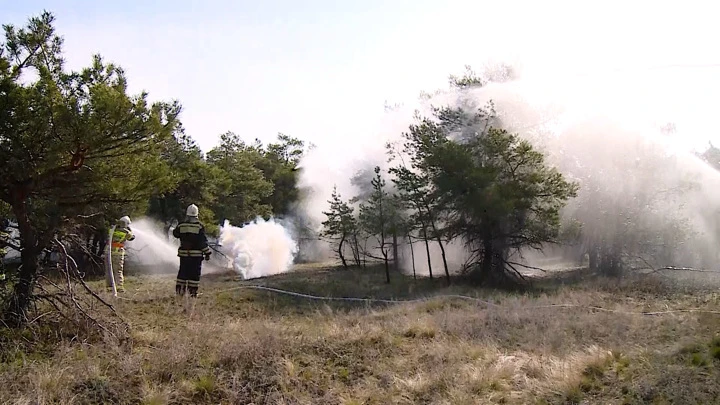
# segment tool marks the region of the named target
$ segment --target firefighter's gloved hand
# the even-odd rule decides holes
[[[210,259],[210,254],[206,254],[205,257],[205,261],[209,261]]]

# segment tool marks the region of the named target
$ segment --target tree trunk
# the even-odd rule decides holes
[[[448,286],[449,285],[451,284],[451,280],[445,252],[444,246],[440,237],[434,225],[433,226],[433,230],[435,234],[436,240],[440,248],[445,273],[447,281]]]
[[[38,236],[35,230],[31,224],[27,209],[27,203],[25,198],[17,198],[12,205],[13,212],[18,222],[18,227],[20,235],[21,253],[21,266],[18,273],[19,278],[13,289],[13,295],[6,316],[8,323],[14,326],[19,326],[28,320],[27,313],[31,300],[35,281],[37,276],[38,264],[38,257],[40,252]]]
[[[598,248],[596,244],[592,243],[589,245],[588,252],[588,264],[590,271],[594,271],[598,270],[598,264],[599,260],[598,255]]]
[[[431,279],[432,281],[433,277],[431,259],[430,251],[429,247],[429,243],[427,235],[427,230],[425,226],[423,226],[423,237],[426,249],[427,259],[428,268],[430,280]]]
[[[432,226],[433,234],[437,243],[440,248],[440,253],[443,259],[443,266],[445,270],[445,276],[447,279],[448,285],[450,285],[450,271],[447,266],[447,259],[445,256],[445,248],[440,237],[440,233],[435,225],[435,219],[431,217],[430,220],[430,226]],[[428,212],[430,212],[430,207],[427,207]]]
[[[622,270],[622,265],[619,251],[614,247],[603,244],[600,250],[600,257],[599,268],[602,274],[608,277],[617,277],[621,276]]]
[[[368,238],[366,237],[364,241],[363,248],[362,260],[362,264],[363,268],[366,268],[367,266],[367,248]]]
[[[385,249],[381,248],[382,252],[383,252],[385,268],[386,277],[386,281],[389,285],[390,281],[390,273],[388,256],[387,252]]]
[[[339,243],[337,252],[340,259],[344,268],[348,268],[343,252],[345,238],[344,234]]]
[[[487,237],[483,242],[483,250],[482,273],[479,278],[480,283],[491,286],[498,287],[507,287],[515,282],[508,274],[508,270],[506,270],[504,261],[505,251],[502,244]]]
[[[587,253],[587,249],[580,245],[581,246],[575,248],[573,251],[575,253],[574,258],[577,263],[578,266],[583,266],[585,261],[585,254]]]
[[[357,262],[357,254],[355,245],[351,239],[347,242],[349,246],[351,251],[352,257],[353,262]]]
[[[487,280],[490,276],[493,270],[493,259],[494,253],[493,249],[492,240],[488,238],[483,241],[483,250],[482,273],[481,280],[483,281]]]
[[[357,266],[358,267],[362,266],[361,265],[361,261],[359,243],[357,238],[357,234],[353,235],[353,239],[352,243],[354,247],[354,259]]]
[[[393,232],[393,262],[394,271],[398,272],[399,268],[398,247],[398,245],[397,233]]]
[[[411,258],[413,274],[413,279],[416,280],[416,268],[415,264],[414,255],[413,241],[411,236],[408,237],[410,246],[411,254]]]

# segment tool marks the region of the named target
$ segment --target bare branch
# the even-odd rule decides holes
[[[518,271],[514,266],[503,259],[503,262],[512,270],[509,274],[513,275],[520,279],[521,281],[525,282],[529,282],[527,278]]]
[[[93,213],[95,214],[83,215],[77,215],[78,218],[84,219],[88,219],[103,215],[103,213]]]
[[[505,261],[506,264],[511,265],[517,266],[529,269],[536,270],[546,273],[547,271],[548,270],[532,266],[526,265],[519,263],[515,262]]]
[[[72,264],[75,271],[78,276],[78,280],[87,292],[93,296],[96,299],[107,307],[112,310],[112,312],[122,320],[122,318],[116,311],[113,305],[107,302],[95,293],[80,276],[77,264],[73,258],[69,256],[65,247],[56,237],[55,242],[61,247],[65,260],[69,260]]]

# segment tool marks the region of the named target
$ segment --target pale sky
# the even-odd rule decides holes
[[[153,99],[179,99],[185,108],[181,118],[187,130],[205,151],[217,144],[219,134],[231,129],[250,142],[256,137],[269,142],[279,131],[322,145],[368,135],[382,114],[385,102],[413,101],[420,92],[445,87],[449,73],[462,73],[465,63],[479,69],[488,58],[522,63],[524,75],[538,83],[545,93],[568,94],[580,88],[570,79],[594,82],[598,103],[625,99],[623,92],[608,91],[619,77],[633,84],[639,110],[652,110],[654,116],[665,114],[681,124],[682,133],[701,143],[718,136],[720,125],[713,115],[720,111],[720,67],[705,65],[720,64],[718,8],[714,1],[554,1],[366,0],[362,1],[298,0],[233,1],[229,0],[128,0],[123,2],[76,0],[0,0],[0,22],[20,24],[45,9],[56,14],[58,32],[63,35],[69,68],[86,66],[94,52],[126,68],[132,92],[147,90]],[[685,65],[677,68],[657,68],[668,65]]]

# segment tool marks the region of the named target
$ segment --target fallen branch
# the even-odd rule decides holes
[[[56,238],[53,239],[62,251],[65,265],[62,269],[63,274],[65,275],[68,293],[68,295],[74,306],[79,312],[97,326],[106,332],[114,336],[116,336],[111,332],[101,323],[85,311],[77,300],[74,294],[72,294],[72,286],[70,277],[69,266],[69,262],[68,258],[72,260],[67,253],[65,246]]]
[[[512,270],[507,274],[509,274],[516,278],[516,282],[520,284],[525,283],[531,284],[533,283],[529,282],[527,278],[514,267],[511,263],[506,261],[503,258],[503,262]]]
[[[88,219],[102,215],[102,213],[93,213],[95,214],[83,215],[78,215],[75,217],[83,219]]]
[[[68,304],[62,300],[58,299],[52,294],[43,294],[41,295],[35,295],[34,298],[36,299],[40,299],[44,300],[50,304],[56,311],[59,315],[71,323],[76,324],[76,322],[68,317],[58,305],[58,303],[67,308],[69,308]]]
[[[505,261],[506,264],[511,265],[517,266],[533,270],[537,270],[546,273],[548,272],[548,270],[537,267],[526,265],[519,263],[515,262]]]
[[[107,302],[88,286],[85,282],[74,258],[69,255],[66,246],[55,236],[53,241],[62,257],[56,267],[62,275],[65,283],[56,283],[44,277],[49,284],[61,291],[54,293],[48,293],[39,282],[39,288],[44,294],[37,295],[35,298],[49,303],[63,317],[77,326],[81,327],[80,319],[84,319],[92,326],[86,330],[91,333],[93,329],[101,329],[105,334],[119,340],[121,336],[117,334],[123,332],[119,329],[115,330],[119,325],[98,318],[90,312],[95,310],[91,300],[97,300],[110,310],[120,321],[122,325],[127,326],[127,322],[118,314],[113,305]],[[74,292],[75,283],[79,283],[91,298],[89,302]],[[112,325],[113,330],[109,329]]]
[[[110,309],[117,317],[124,321],[124,319],[118,314],[113,305],[107,302],[91,289],[83,279],[80,275],[77,264],[73,258],[68,255],[66,250],[64,246],[55,238],[56,243],[61,247],[64,256],[67,264],[68,259],[72,263],[77,274],[77,279],[81,284],[85,290],[87,292],[100,302]]]
[[[51,280],[43,275],[39,275],[38,278],[47,282],[59,290],[61,290],[61,287]],[[41,289],[43,289],[41,285],[37,286]]]

